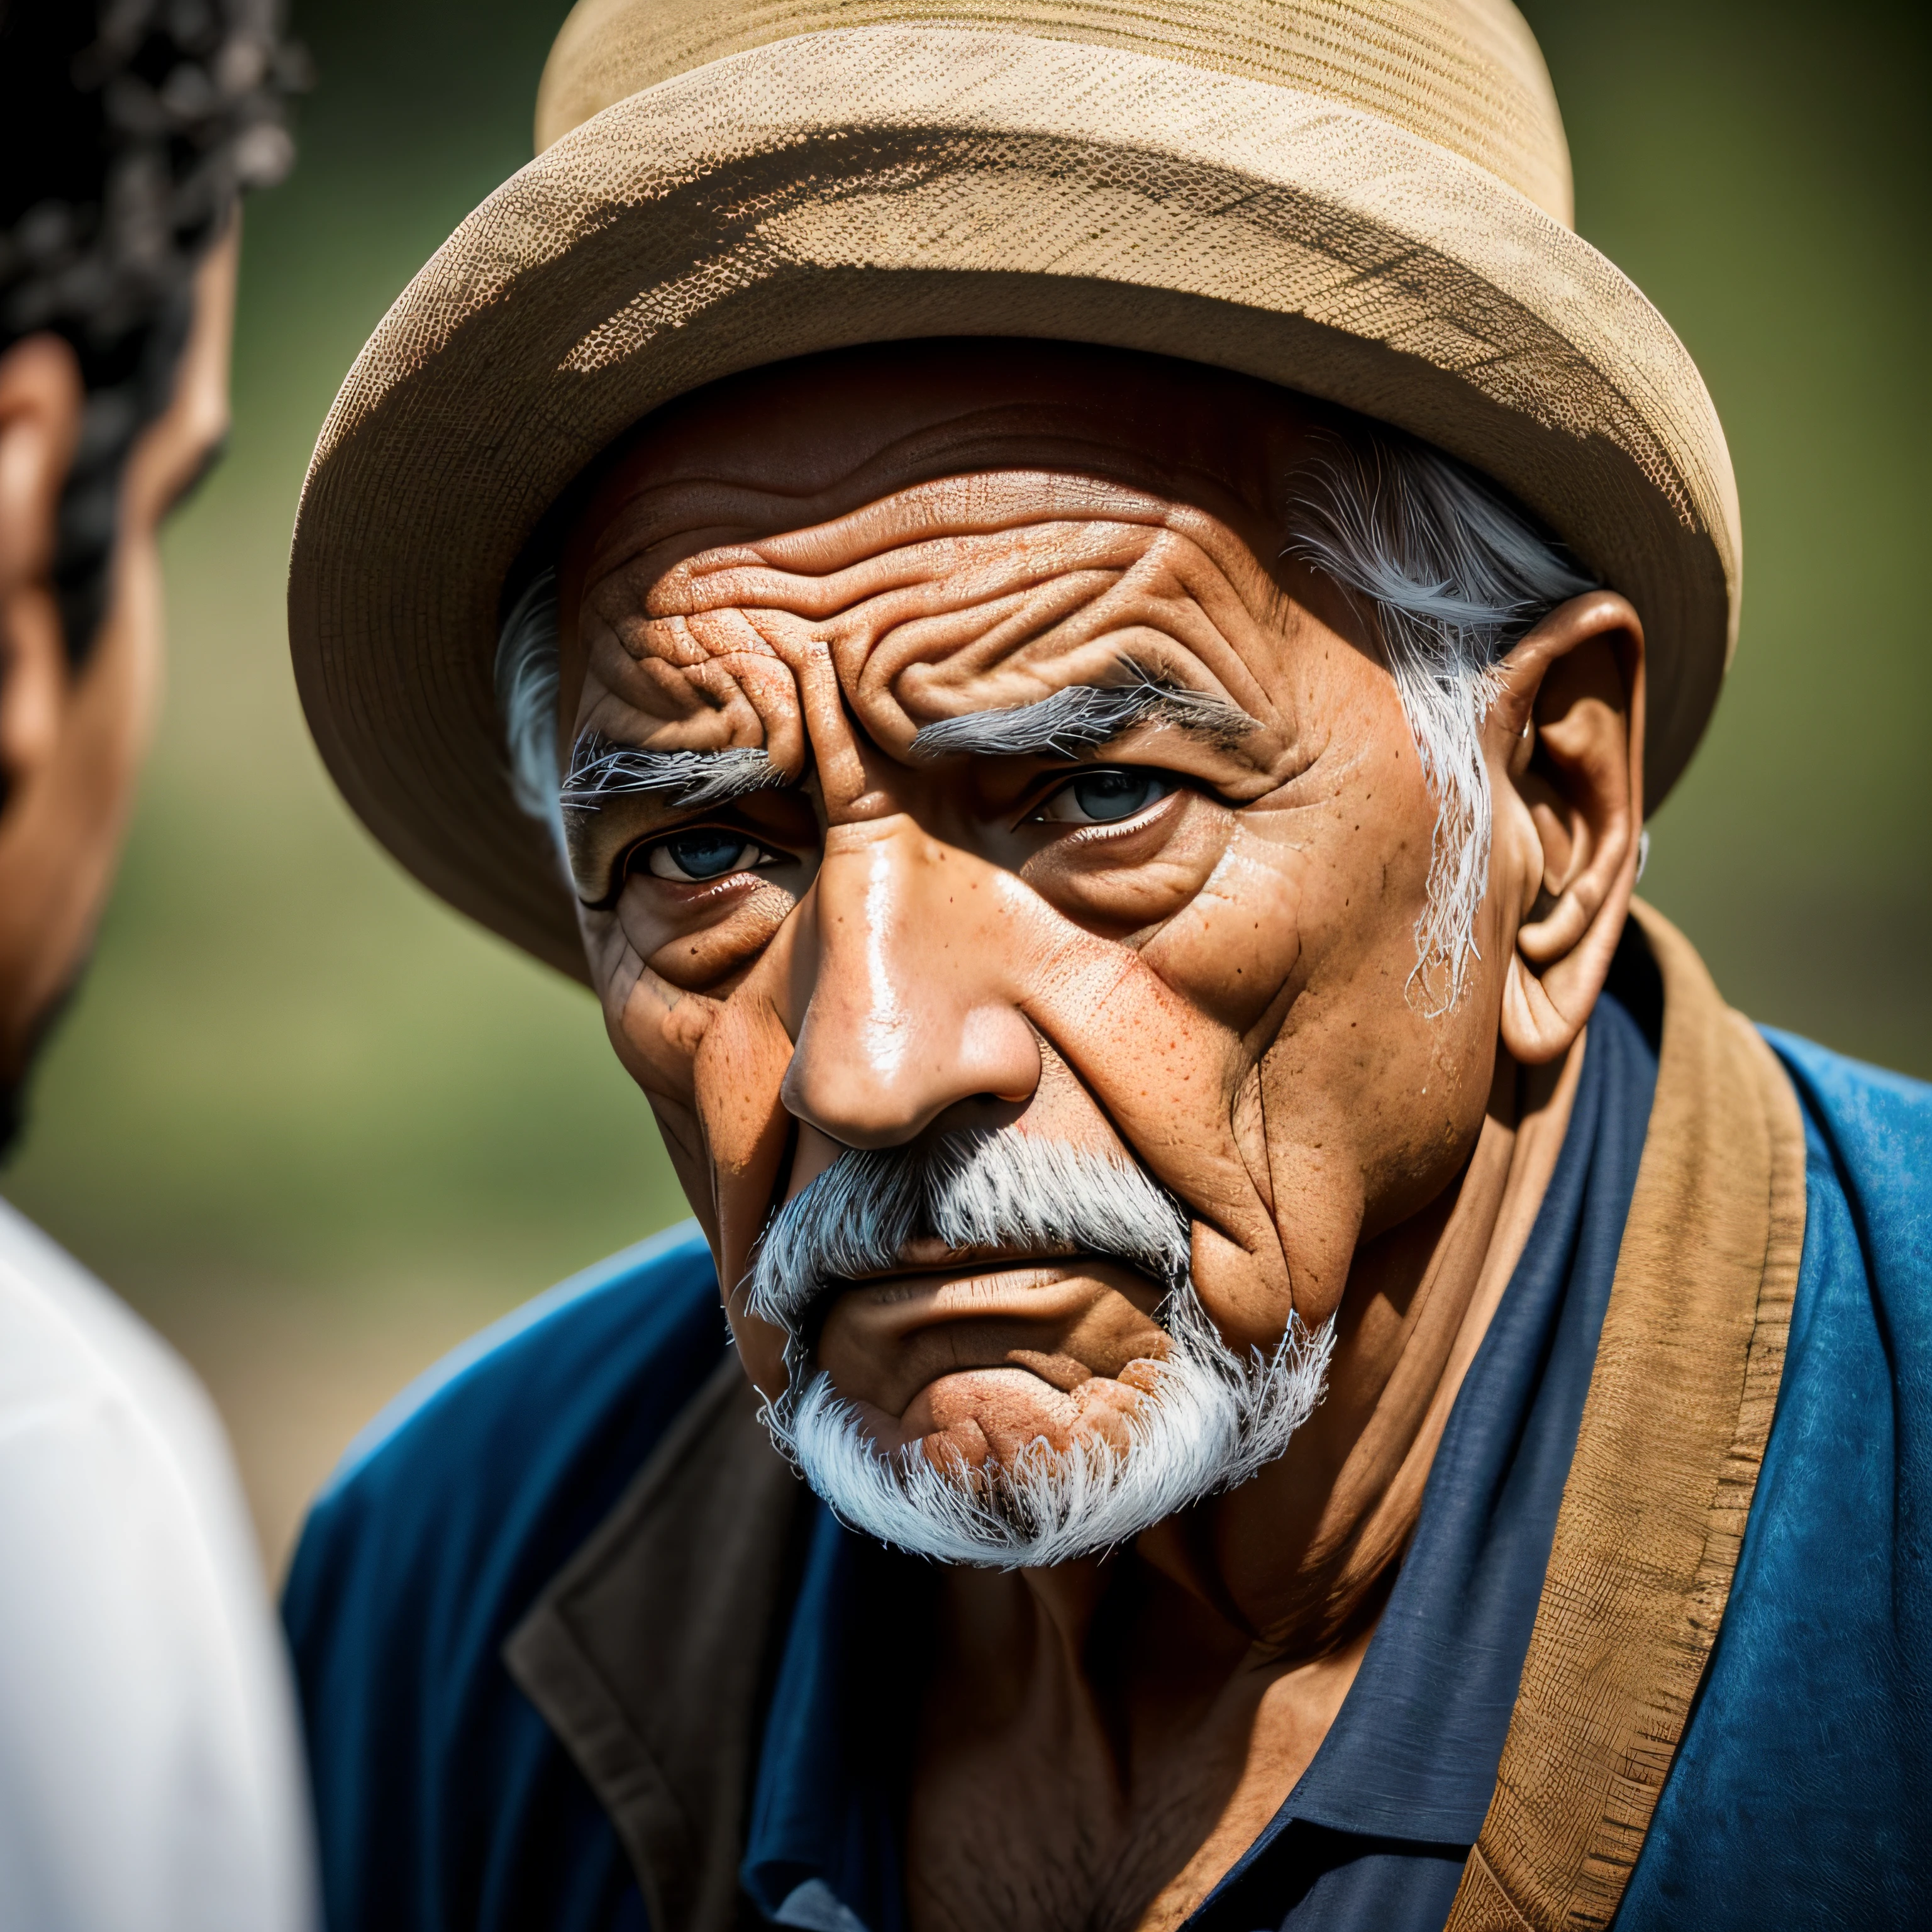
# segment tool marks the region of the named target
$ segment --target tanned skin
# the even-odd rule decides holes
[[[1565,604],[1510,653],[1484,740],[1496,802],[1491,872],[1466,990],[1440,1013],[1441,970],[1414,976],[1436,809],[1396,693],[1361,614],[1330,584],[1281,554],[1296,467],[1320,450],[1318,424],[1284,392],[1184,364],[1042,344],[916,344],[796,364],[716,387],[646,424],[579,518],[562,570],[564,752],[585,733],[652,751],[762,746],[797,785],[717,811],[614,799],[575,841],[584,936],[612,1040],[650,1100],[725,1284],[736,1284],[768,1215],[846,1148],[898,1147],[962,1126],[1006,1126],[1138,1160],[1187,1208],[1201,1302],[1237,1349],[1340,1315],[1328,1397],[1282,1459],[1245,1485],[1101,1559],[1036,1572],[944,1572],[909,1814],[908,1892],[920,1931],[1174,1927],[1252,1842],[1310,1760],[1348,1690],[1410,1530],[1450,1407],[1532,1223],[1563,1134],[1587,1022],[1627,914],[1640,826],[1643,639],[1636,613],[1610,592]],[[1154,1282],[1075,1256],[934,1253],[842,1294],[826,1315],[817,1358],[883,1445],[914,1442],[951,1468],[1094,1430],[1118,1443],[1164,1348]],[[921,725],[1117,678],[1121,658],[1246,712],[1256,727],[1231,746],[1149,724],[1083,759],[914,758]],[[1120,823],[1082,824],[1070,781],[1089,766],[1153,775],[1148,806]],[[701,883],[665,875],[666,835],[701,825],[743,840],[736,868]],[[768,1394],[783,1388],[782,1335],[747,1316],[734,1290],[727,1308],[747,1372]]]
[[[108,610],[78,676],[71,669],[52,580],[58,504],[80,434],[84,394],[73,350],[51,333],[28,336],[0,355],[0,1086],[18,1083],[52,1010],[80,972],[112,883],[160,694],[165,625],[158,536],[166,514],[205,469],[227,432],[230,347],[239,223],[197,270],[195,315],[168,410],[138,438],[124,470]]]

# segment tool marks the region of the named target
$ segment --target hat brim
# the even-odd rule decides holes
[[[962,334],[1060,339],[1158,353],[1236,370],[1359,411],[1424,438],[1499,482],[1640,611],[1648,644],[1646,798],[1654,808],[1684,767],[1713,706],[1736,635],[1740,545],[1734,478],[1714,410],[1688,352],[1641,293],[1597,250],[1484,170],[1386,122],[1307,94],[1117,50],[978,30],[918,26],[828,32],[753,49],[653,86],[599,112],[507,182],[466,220],[400,297],[358,359],[324,427],[304,490],[290,562],[290,619],[297,686],[323,760],[351,806],[401,862],[444,899],[567,974],[586,976],[572,898],[546,836],[512,798],[492,683],[505,576],[558,496],[617,436],[675,397],[747,368],[863,343]]]

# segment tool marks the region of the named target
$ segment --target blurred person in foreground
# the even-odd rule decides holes
[[[218,454],[226,432],[241,189],[279,178],[290,157],[281,108],[293,64],[268,0],[0,0],[0,1097],[4,1138],[15,1138],[34,1053],[81,973],[114,873],[158,696],[164,638],[160,526]],[[296,1932],[314,1922],[312,1856],[293,1703],[252,1533],[220,1423],[187,1367],[124,1306],[26,1219],[0,1202],[0,1924],[27,1932]]]
[[[559,1289],[453,1360],[368,1432],[315,1506],[287,1587],[336,1926],[1070,1932],[1918,1925],[1932,1886],[1932,1094],[1742,1019],[1681,934],[1634,899],[1646,813],[1684,770],[1714,706],[1737,631],[1740,520],[1723,432],[1690,356],[1642,295],[1571,230],[1568,150],[1540,54],[1508,0],[1159,0],[1151,7],[865,0],[821,9],[581,0],[539,88],[537,158],[466,220],[382,321],[324,427],[296,532],[290,612],[301,692],[331,772],[377,837],[446,899],[593,989],[615,1049],[648,1096],[698,1222]]]

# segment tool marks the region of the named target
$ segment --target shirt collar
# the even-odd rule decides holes
[[[820,1503],[766,1724],[742,1874],[745,1889],[770,1920],[831,1932],[901,1932],[904,1922],[901,1847],[905,1766],[911,1757],[919,1686],[926,1675],[916,1641],[927,1621],[917,1612],[930,1577],[914,1562],[852,1534]]]

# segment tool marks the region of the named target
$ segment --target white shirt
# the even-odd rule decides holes
[[[290,1676],[226,1443],[209,1401],[184,1364],[119,1300],[25,1218],[0,1201],[0,1932],[310,1932],[316,1922],[311,1844]]]

